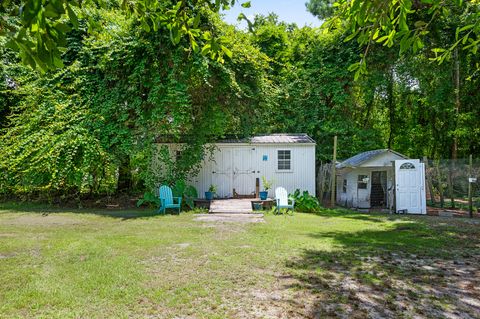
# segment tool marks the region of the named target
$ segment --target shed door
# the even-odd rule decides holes
[[[239,195],[251,195],[255,193],[255,172],[254,163],[255,148],[246,147],[244,148],[238,148],[234,150],[233,160],[234,164],[233,177],[233,187]]]
[[[215,161],[213,173],[213,184],[217,186],[217,192],[216,196],[221,198],[232,197],[233,193],[232,192],[232,177],[233,173],[232,166],[232,159],[233,152],[231,148],[220,148],[215,154]]]
[[[426,214],[426,202],[424,182],[425,170],[424,164],[417,160],[396,160],[395,163],[396,198],[396,212],[403,211],[408,213],[419,214]]]

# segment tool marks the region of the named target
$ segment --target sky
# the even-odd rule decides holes
[[[241,3],[248,1],[246,0],[240,0],[235,6],[229,10],[224,12],[225,15],[224,20],[231,24],[238,25],[241,27],[245,27],[244,23],[239,23],[237,20],[238,15],[243,12],[250,20],[256,14],[261,14],[266,15],[271,12],[275,13],[279,16],[279,20],[291,23],[295,23],[300,27],[307,25],[314,26],[320,26],[320,20],[307,11],[305,4],[306,0],[251,0],[251,8],[245,8],[241,7]]]

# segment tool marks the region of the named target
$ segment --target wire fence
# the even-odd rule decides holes
[[[328,206],[331,204],[330,197],[331,199],[332,183],[332,177],[333,167],[332,163],[323,163],[323,162],[318,165],[316,181],[316,185],[317,197],[323,206]]]
[[[468,215],[470,205],[469,200],[470,196],[472,200],[472,211],[475,215],[480,216],[480,159],[472,159],[471,164],[469,159],[459,159],[453,160],[449,159],[435,160],[424,158],[422,160],[425,164],[425,175],[426,195],[428,212],[434,215],[442,214],[463,215]],[[386,208],[389,204],[388,198],[393,198],[394,194],[394,190],[386,179],[386,176],[377,176],[372,173],[371,180],[371,185],[368,192],[362,189],[363,181],[358,180],[354,187],[358,188],[356,195],[357,202],[351,204],[346,197],[345,202],[340,201],[343,206],[348,207],[362,207],[362,194],[366,193],[365,202],[369,201],[367,207],[382,207]],[[331,204],[332,180],[332,163],[320,163],[317,168],[317,196],[324,206],[328,206]],[[342,187],[346,189],[346,185],[337,185],[343,181],[337,177],[336,182],[337,186],[333,189],[338,204],[338,196],[342,196]],[[359,174],[359,178],[364,177]],[[469,198],[469,188],[471,193]],[[375,183],[378,178],[379,182]]]
[[[471,193],[473,213],[478,213],[480,206],[480,159],[472,159],[471,164],[469,159],[443,160],[430,160],[423,158],[426,166],[427,205],[433,209],[437,208],[442,210],[446,209],[453,212],[462,213],[469,211],[469,188]]]

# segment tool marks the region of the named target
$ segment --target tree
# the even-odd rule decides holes
[[[434,26],[440,21],[452,19],[457,20],[454,36],[449,42],[440,47],[435,43],[426,47],[431,53],[430,59],[441,63],[451,58],[457,48],[464,51],[470,56],[476,60],[476,69],[480,71],[480,65],[478,61],[478,47],[480,43],[480,2],[473,0],[469,1],[457,0],[453,1],[433,0],[410,0],[406,1],[382,0],[365,1],[361,0],[340,0],[335,3],[335,10],[333,16],[327,20],[325,27],[329,29],[345,27],[351,32],[347,40],[356,39],[360,45],[366,46],[361,56],[361,60],[350,67],[351,71],[356,71],[356,77],[367,72],[367,56],[373,43],[378,43],[384,46],[391,47],[398,42],[400,54],[410,51],[416,54],[429,43],[431,33],[436,31]],[[326,5],[330,2],[323,0],[311,0],[308,6],[314,8],[320,4]],[[322,18],[322,10],[318,15]]]
[[[128,192],[150,190],[160,183],[169,183],[189,176],[206,154],[205,144],[230,133],[244,134],[259,126],[257,121],[262,118],[262,108],[269,96],[268,80],[264,77],[268,59],[254,47],[246,35],[237,34],[234,28],[223,24],[217,14],[207,15],[204,22],[210,33],[227,38],[234,55],[222,63],[215,59],[186,50],[188,43],[172,44],[169,34],[161,32],[147,32],[113,9],[98,9],[97,16],[105,28],[93,35],[86,32],[87,24],[80,24],[79,30],[67,32],[67,50],[64,54],[65,68],[49,71],[44,76],[30,70],[24,78],[16,74],[11,75],[19,84],[17,89],[6,91],[10,95],[22,95],[11,107],[10,123],[0,136],[0,184],[5,185],[2,190],[18,194],[38,194],[54,197],[112,193],[122,189]],[[160,174],[152,165],[156,158],[164,156],[166,152],[156,144],[165,136],[171,141],[187,142],[179,150],[176,162],[169,157],[161,162],[170,165]]]
[[[251,38],[270,59],[269,75],[275,85],[274,99],[265,122],[265,133],[274,132],[303,132],[313,137],[322,151],[317,153],[317,161],[329,160],[332,148],[331,141],[334,135],[338,135],[342,146],[339,150],[339,158],[346,158],[364,149],[380,147],[382,142],[379,131],[373,127],[371,123],[366,124],[363,120],[363,108],[356,104],[353,92],[355,85],[352,74],[347,70],[348,66],[355,61],[358,51],[356,44],[343,42],[342,32],[322,33],[319,29],[307,27],[301,28],[278,21],[274,16],[258,17],[254,22],[255,28]]]
[[[211,57],[221,60],[224,54],[230,55],[230,51],[224,45],[221,38],[214,37],[202,25],[202,17],[211,12],[218,12],[222,8],[226,9],[231,5],[235,4],[236,0],[215,0],[161,1],[139,0],[130,1],[100,0],[4,0],[0,6],[0,36],[8,39],[7,45],[18,52],[23,62],[33,68],[38,68],[43,71],[64,66],[61,55],[66,43],[66,35],[72,28],[77,29],[82,18],[88,22],[88,28],[90,32],[102,27],[95,16],[92,8],[97,7],[120,10],[123,14],[134,19],[143,30],[156,32],[160,30],[169,34],[172,42],[177,45],[183,37],[187,38],[193,51],[211,55]]]
[[[336,1],[337,0],[310,0],[310,1],[306,3],[307,10],[316,16],[323,20],[330,18],[333,14],[334,12],[334,8],[333,6]]]

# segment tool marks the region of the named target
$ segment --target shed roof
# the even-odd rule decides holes
[[[378,150],[373,150],[364,152],[356,155],[347,159],[336,166],[339,169],[350,167],[355,167],[359,166],[364,163],[375,158],[380,155],[385,153],[389,153],[395,154],[403,158],[407,159],[408,157],[404,155],[389,149],[376,149]]]
[[[299,144],[311,144],[316,142],[306,134],[271,134],[269,135],[263,135],[253,136],[248,138],[236,139],[225,139],[217,141],[217,143],[227,144],[232,143],[239,143],[262,144],[288,144],[292,143]]]
[[[280,134],[258,135],[249,137],[227,136],[225,138],[214,140],[212,137],[212,142],[220,144],[315,144],[315,141],[311,137],[306,134],[302,133],[296,134]],[[185,136],[177,137],[166,135],[161,135],[156,138],[156,143],[186,143],[195,138],[192,136]]]

